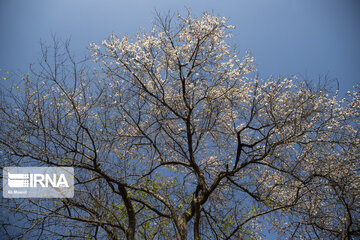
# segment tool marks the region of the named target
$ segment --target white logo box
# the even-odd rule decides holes
[[[3,197],[6,198],[72,198],[74,195],[74,168],[70,167],[3,167]]]

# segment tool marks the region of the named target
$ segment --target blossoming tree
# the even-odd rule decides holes
[[[44,46],[42,62],[31,74],[23,77],[23,84],[19,89],[3,90],[3,100],[0,107],[1,127],[0,142],[6,164],[21,165],[27,163],[55,166],[72,166],[76,168],[75,195],[73,199],[39,200],[29,199],[20,205],[17,201],[2,201],[4,205],[22,219],[23,237],[28,234],[58,236],[73,238],[150,239],[259,239],[272,229],[285,239],[354,239],[360,235],[360,198],[359,127],[360,105],[359,92],[354,91],[341,100],[324,87],[316,88],[296,79],[281,78],[257,79],[252,57],[248,53],[240,59],[228,42],[231,26],[227,24],[226,19],[206,13],[198,18],[189,14],[183,18],[158,17],[150,33],[140,32],[135,38],[111,36],[100,45],[91,44],[91,59],[97,63],[77,62],[68,50],[62,51],[57,42],[51,51]]]

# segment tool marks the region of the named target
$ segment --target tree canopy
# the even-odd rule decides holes
[[[360,91],[354,90],[342,99],[325,85],[316,86],[296,78],[272,77],[259,80],[251,54],[239,57],[236,49],[229,42],[232,26],[223,18],[207,13],[195,18],[190,12],[185,16],[158,16],[151,31],[147,33],[141,31],[134,37],[112,35],[100,44],[92,44],[90,56],[80,60],[73,56],[66,43],[62,45],[56,40],[52,46],[42,45],[42,54],[39,64],[33,67],[31,73],[21,76],[20,83],[8,89],[2,86],[0,110],[0,145],[2,150],[3,166],[71,166],[75,168],[75,197],[67,199],[2,199],[2,206],[16,213],[13,218],[2,220],[3,232],[9,237],[28,236],[54,236],[72,239],[233,239],[261,239],[270,229],[285,239],[354,239],[360,236],[360,186],[359,139]],[[22,223],[15,226],[15,217]]]

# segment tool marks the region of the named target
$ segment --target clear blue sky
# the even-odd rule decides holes
[[[330,78],[339,78],[341,91],[349,89],[353,85],[360,82],[360,0],[222,0],[195,0],[191,1],[159,0],[48,0],[0,0],[0,68],[12,71],[17,70],[27,70],[28,64],[35,62],[40,53],[39,46],[40,39],[49,40],[52,33],[63,39],[71,37],[72,41],[72,49],[80,52],[86,48],[90,42],[99,42],[114,32],[120,36],[124,34],[133,34],[138,31],[140,27],[149,28],[156,9],[161,12],[184,10],[185,6],[190,7],[193,13],[199,15],[203,10],[212,11],[216,14],[228,17],[232,25],[236,25],[234,41],[238,46],[240,51],[250,50],[255,58],[260,73],[263,78],[270,74],[281,74],[287,75],[299,74],[315,80],[320,75],[328,74]]]

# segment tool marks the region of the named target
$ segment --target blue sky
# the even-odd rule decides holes
[[[190,7],[194,14],[198,15],[205,10],[212,11],[217,15],[229,17],[231,24],[236,26],[233,41],[242,53],[246,50],[250,50],[255,58],[261,77],[280,74],[287,76],[295,74],[304,76],[310,79],[315,79],[326,74],[331,78],[337,78],[340,83],[340,90],[344,92],[360,81],[360,1],[356,0],[225,0],[195,0],[191,1],[157,0],[152,1],[146,0],[45,0],[0,0],[0,68],[11,71],[18,70],[26,71],[29,64],[36,61],[40,54],[39,44],[40,40],[49,40],[52,33],[63,39],[71,37],[72,49],[76,52],[84,51],[90,42],[99,42],[114,32],[120,36],[124,34],[134,34],[142,27],[148,29],[151,25],[155,9],[161,12],[174,11],[184,11],[185,7]]]

